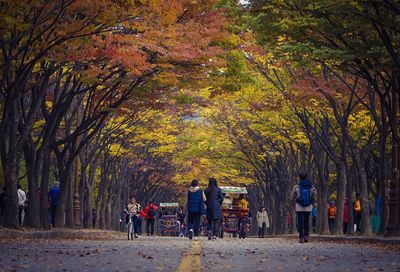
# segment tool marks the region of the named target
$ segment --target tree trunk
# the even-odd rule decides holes
[[[358,172],[359,172],[360,186],[360,195],[362,210],[362,234],[367,235],[372,235],[372,231],[370,219],[370,208],[369,201],[368,184],[367,175],[365,167],[365,164],[359,150],[355,150],[354,153],[354,162],[356,163]]]
[[[40,224],[41,228],[45,228],[45,229],[49,228],[48,215],[49,215],[48,198],[49,177],[50,171],[50,151],[50,149],[43,150],[42,164],[41,173],[40,194]]]
[[[26,218],[26,223],[25,221],[26,226],[37,228],[40,227],[40,215],[39,206],[40,202],[39,195],[39,188],[38,181],[35,173],[41,169],[35,169],[35,160],[36,162],[35,153],[36,153],[35,148],[32,142],[28,142],[28,139],[23,145],[25,165],[26,167],[28,183],[28,192],[27,196],[28,200],[28,206]]]
[[[336,202],[337,211],[335,219],[335,228],[334,233],[337,234],[342,234],[343,232],[343,225],[344,205],[344,201],[346,190],[347,181],[346,170],[345,164],[343,159],[343,161],[338,162],[337,169],[338,173],[337,174],[337,204]]]

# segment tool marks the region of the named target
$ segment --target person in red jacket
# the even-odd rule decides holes
[[[347,196],[345,199],[344,207],[343,224],[343,234],[347,234],[349,221],[349,204]]]
[[[146,222],[146,226],[147,236],[155,234],[154,233],[154,225],[156,214],[158,210],[158,206],[154,205],[152,201],[149,201],[149,203],[147,206],[145,210]]]

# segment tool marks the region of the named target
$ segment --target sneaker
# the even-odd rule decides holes
[[[208,233],[208,240],[211,240],[213,236],[212,237],[212,233],[210,230]]]
[[[218,239],[217,238],[216,236],[212,236],[212,240],[214,241]]]
[[[136,234],[135,233],[134,238],[138,238],[138,235]]]
[[[299,241],[299,243],[304,243],[305,242],[304,238],[301,238]]]
[[[195,236],[194,239],[196,241],[200,240],[199,239],[199,236]]]
[[[190,229],[189,232],[189,236],[188,234],[190,240],[191,239],[193,238],[193,229]]]

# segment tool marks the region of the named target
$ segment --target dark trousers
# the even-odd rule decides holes
[[[142,223],[143,219],[142,218],[138,218],[138,234],[141,235],[142,233]],[[154,225],[154,222],[153,223]]]
[[[57,205],[51,205],[51,223],[54,228],[55,222],[56,209]]]
[[[329,228],[329,229],[332,234],[334,230],[335,218],[328,218]]]
[[[264,238],[266,227],[266,223],[264,223],[266,222],[262,223],[262,227],[259,227],[258,230],[258,237],[260,238]]]
[[[316,222],[317,218],[316,217],[312,217],[312,226],[314,234],[316,231]]]
[[[356,230],[357,232],[361,232],[361,213],[355,213],[354,216],[354,222],[356,225]]]
[[[146,229],[148,236],[149,234],[153,235],[154,233],[154,225],[155,219],[153,218],[149,218],[148,220],[147,218],[146,225]]]
[[[307,238],[309,235],[309,222],[310,212],[302,211],[300,212],[296,212],[297,217],[297,221],[299,234],[299,238],[302,239]]]
[[[348,228],[348,224],[350,223],[346,222],[343,222],[343,234],[347,234]]]
[[[22,214],[24,210],[24,207],[23,206],[19,206],[19,224],[21,227],[22,223]]]
[[[200,223],[201,215],[200,213],[193,213],[189,212],[188,217],[188,230],[193,229],[194,233],[194,236],[199,236],[200,227]]]
[[[213,236],[218,236],[219,226],[220,219],[208,218],[207,219],[207,228],[208,232],[212,231]]]

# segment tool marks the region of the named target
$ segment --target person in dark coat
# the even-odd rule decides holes
[[[208,239],[211,240],[211,239],[215,240],[217,236],[219,229],[219,223],[222,218],[222,213],[221,206],[224,198],[221,190],[218,186],[215,178],[210,178],[208,187],[205,191],[207,211],[208,231]]]
[[[187,197],[188,224],[189,234],[188,232],[189,239],[192,239],[194,234],[194,240],[199,240],[200,222],[202,210],[201,205],[204,205],[205,197],[204,193],[199,187],[199,183],[197,179],[192,180],[190,189],[188,190]]]
[[[49,191],[48,196],[50,202],[51,214],[51,223],[54,228],[55,225],[55,220],[56,210],[58,203],[60,192],[59,186],[59,182],[57,181],[55,181],[53,185]]]

